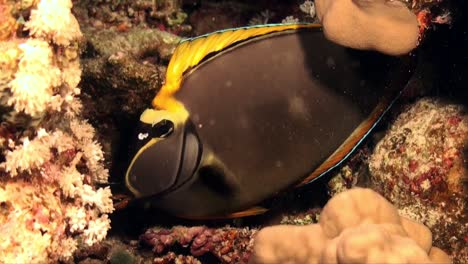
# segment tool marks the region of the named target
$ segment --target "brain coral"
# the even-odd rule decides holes
[[[432,246],[432,235],[427,227],[400,216],[395,208],[379,194],[369,189],[355,188],[337,195],[330,200],[324,208],[320,216],[319,223],[306,226],[298,226],[282,225],[265,228],[259,231],[255,239],[254,252],[250,263],[262,264],[285,263],[403,263],[450,263],[448,256],[439,249]]]

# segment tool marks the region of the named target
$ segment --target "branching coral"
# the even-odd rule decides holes
[[[75,249],[82,244],[91,245],[105,237],[110,226],[110,221],[107,214],[113,211],[110,188],[95,188],[96,183],[105,183],[109,174],[103,165],[103,155],[100,145],[94,139],[95,130],[81,116],[81,103],[75,96],[81,91],[77,87],[80,80],[81,71],[78,56],[77,40],[82,36],[78,25],[70,10],[72,5],[71,0],[43,0],[39,2],[33,1],[26,5],[14,5],[23,9],[21,13],[31,12],[25,28],[30,33],[24,38],[17,38],[15,34],[2,34],[0,45],[0,86],[2,117],[2,126],[0,136],[2,159],[0,166],[0,229],[2,236],[0,243],[0,263],[36,263],[53,262],[70,258]],[[0,11],[13,10],[9,5],[14,3],[0,1]],[[36,119],[35,123],[22,121]],[[18,116],[26,117],[19,120]]]
[[[439,249],[432,247],[431,234],[427,227],[399,216],[397,210],[381,196],[369,189],[356,188],[339,194],[332,198],[324,208],[320,216],[319,223],[302,227],[285,225],[269,227],[260,230],[255,238],[254,251],[251,263],[388,263],[449,263],[451,259]]]

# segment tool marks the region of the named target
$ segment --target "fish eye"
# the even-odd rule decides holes
[[[169,136],[173,133],[174,129],[174,124],[172,121],[165,119],[162,120],[152,126],[151,131],[151,136],[154,138],[165,138]]]

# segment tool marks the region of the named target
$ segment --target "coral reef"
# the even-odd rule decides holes
[[[461,178],[465,175],[462,156],[464,144],[468,141],[468,117],[463,110],[463,106],[444,103],[441,101],[428,98],[420,100],[397,118],[385,137],[378,143],[370,160],[370,169],[373,180],[384,186],[383,191],[390,199],[402,203],[413,201],[416,197],[421,200],[439,202],[444,201],[452,193],[462,193]]]
[[[92,26],[96,28],[106,29],[114,29],[120,32],[125,32],[132,28],[141,26],[144,27],[151,27],[177,34],[185,34],[191,31],[191,26],[186,24],[187,14],[181,9],[181,0],[172,0],[154,1],[150,0],[134,1],[93,1],[85,0],[79,1],[74,9],[83,25]]]
[[[317,223],[320,216],[321,208],[315,208],[307,211],[303,213],[288,214],[284,214],[281,219],[280,224],[287,225],[285,224],[292,225],[297,225],[301,226],[306,225]]]
[[[150,87],[146,89],[154,96],[155,90],[163,81],[161,72],[166,70],[160,63],[168,61],[176,45],[180,42],[181,38],[169,33],[155,29],[136,28],[123,33],[111,29],[97,30],[90,28],[85,28],[84,30],[87,41],[87,48],[85,52],[94,55],[89,58],[84,58],[82,61],[84,74],[87,78],[86,81],[106,87],[110,86],[114,89],[128,90],[132,89],[136,90],[141,87]],[[134,109],[133,105],[126,108]]]
[[[364,144],[354,153],[351,156],[339,169],[331,178],[328,182],[327,186],[329,196],[332,197],[337,194],[352,188],[356,186],[366,187],[367,182],[367,178],[368,158],[370,154],[369,144]]]
[[[452,104],[435,99],[423,98],[417,102],[397,118],[386,135],[377,145],[369,161],[372,185],[399,208],[401,214],[423,223],[433,230],[435,242],[450,253],[457,252],[453,259],[462,263],[468,261],[468,253],[466,249],[466,235],[468,231],[466,208],[466,182],[467,174],[464,154],[468,141],[468,116],[462,105]]]
[[[320,216],[319,223],[301,227],[286,225],[281,225],[264,228],[258,232],[255,238],[253,255],[249,263],[374,263],[378,262],[389,263],[449,263],[450,259],[443,251],[432,246],[432,236],[427,227],[400,216],[395,208],[379,194],[369,189],[355,188],[337,195],[328,202]]]
[[[189,247],[191,255],[195,257],[203,255],[209,252],[215,256],[223,263],[246,263],[249,259],[253,244],[253,238],[257,231],[257,229],[224,227],[225,228],[209,228],[205,226],[185,227],[181,226],[177,226],[170,229],[162,229],[160,228],[150,229],[140,236],[140,241],[144,244],[151,246],[156,254],[161,254],[177,243],[184,247]],[[161,261],[163,260],[168,258],[168,256],[162,256]],[[171,255],[174,253],[168,253]]]
[[[177,254],[173,252],[169,252],[169,253],[162,257],[158,257],[154,259],[154,263],[157,264],[164,264],[175,263],[194,264],[199,264],[203,263],[201,262],[194,257],[193,256],[189,256],[177,255]]]
[[[0,46],[0,84],[2,124],[0,138],[2,161],[0,165],[0,228],[2,235],[0,246],[0,263],[42,263],[70,259],[76,248],[81,245],[91,245],[105,237],[111,224],[107,214],[113,211],[110,188],[96,188],[96,184],[107,182],[108,173],[103,164],[103,155],[100,145],[94,139],[95,130],[81,117],[81,103],[76,97],[80,92],[79,85],[81,72],[78,55],[78,43],[82,36],[78,23],[71,12],[72,2],[67,0],[18,1],[0,1],[0,11],[2,20]],[[23,16],[30,19],[21,23]]]

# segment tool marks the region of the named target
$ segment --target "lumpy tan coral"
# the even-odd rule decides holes
[[[341,45],[357,49],[365,49],[376,50],[391,55],[401,55],[409,52],[418,45],[419,31],[418,22],[416,16],[406,7],[402,1],[376,0],[315,0],[317,15],[323,25],[325,34],[328,39]]]
[[[333,197],[324,208],[318,224],[303,226],[280,225],[261,229],[255,239],[254,251],[250,264],[297,263],[424,263],[451,263],[449,257],[441,250],[432,246],[432,236],[430,230],[425,226],[399,216],[397,211],[390,203],[377,193],[369,189],[356,188]]]

